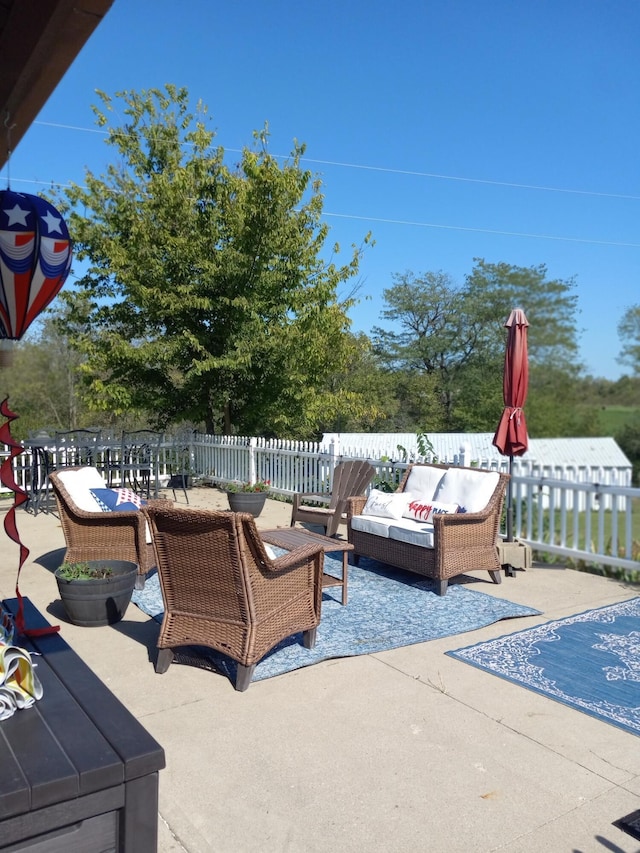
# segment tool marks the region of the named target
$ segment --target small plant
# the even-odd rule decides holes
[[[106,579],[112,577],[113,571],[107,564],[95,566],[90,566],[88,562],[64,562],[58,569],[59,576],[66,580],[79,580]]]
[[[420,458],[426,460],[428,457],[432,463],[437,463],[438,460],[433,443],[429,438],[426,432],[419,432],[417,435],[417,445]]]
[[[227,492],[238,493],[268,492],[270,488],[270,480],[259,480],[254,483],[243,483],[238,481],[226,484],[225,488]]]

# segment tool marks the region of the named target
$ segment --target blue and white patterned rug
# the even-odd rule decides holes
[[[362,557],[360,567],[348,566],[348,602],[345,607],[340,603],[341,587],[328,587],[323,592],[322,615],[315,648],[307,651],[301,644],[302,634],[297,634],[281,642],[257,666],[252,681],[265,679],[328,659],[373,653],[478,629],[503,619],[540,614],[536,610],[467,588],[477,581],[469,577],[461,578],[468,583],[450,583],[446,596],[435,595],[433,582]],[[190,647],[176,654],[176,661],[204,667],[223,673],[235,681],[236,663],[212,650]],[[163,614],[163,603],[157,575],[154,570],[148,577],[143,591],[134,591],[132,600],[140,609],[160,622]],[[327,555],[325,559],[325,572],[340,576],[342,563]]]
[[[452,656],[617,726],[636,735],[640,734],[640,597],[551,622],[497,639],[446,653]]]

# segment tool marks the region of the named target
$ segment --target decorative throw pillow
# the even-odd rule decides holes
[[[423,522],[432,522],[433,516],[439,514],[453,514],[458,512],[459,508],[457,504],[451,503],[444,503],[415,496],[410,502],[404,513],[403,517]]]
[[[406,509],[408,501],[411,496],[404,492],[400,493],[387,493],[376,489],[372,489],[369,495],[363,511],[363,515],[375,516],[399,520]]]
[[[90,489],[91,493],[99,504],[103,512],[138,510],[142,504],[147,504],[135,492],[127,488],[116,488],[112,489],[107,488],[103,489]]]

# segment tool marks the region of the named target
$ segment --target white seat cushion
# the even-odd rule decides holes
[[[352,529],[365,533],[393,539],[428,548],[434,548],[434,525],[405,519],[394,520],[371,516],[360,515],[353,518],[351,522]]]
[[[384,519],[377,516],[370,516],[360,515],[352,518],[351,523],[352,529],[362,532],[389,538],[389,528],[392,522],[392,519]]]
[[[460,507],[459,511],[472,513],[482,511],[487,505],[495,490],[499,480],[499,474],[494,471],[473,470],[451,467],[445,474],[434,495],[434,499],[442,503],[456,503]]]
[[[432,524],[428,523],[414,521],[407,519],[401,519],[400,521],[392,523],[389,528],[389,538],[395,540],[427,548],[434,548],[434,528]]]

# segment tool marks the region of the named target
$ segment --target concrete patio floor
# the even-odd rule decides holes
[[[540,609],[541,615],[502,622],[468,633],[372,655],[332,660],[251,685],[246,693],[237,693],[225,676],[177,664],[161,676],[153,672],[158,625],[132,604],[120,624],[103,628],[79,628],[66,622],[52,571],[63,555],[64,541],[58,518],[50,513],[33,516],[19,509],[17,519],[22,540],[31,552],[20,577],[20,589],[53,623],[60,624],[63,637],[165,749],[167,766],[160,774],[159,845],[160,853],[253,853],[325,851],[433,851],[446,853],[551,851],[555,853],[637,853],[640,844],[611,823],[640,807],[640,740],[629,733],[449,657],[443,652],[636,596],[638,587],[541,563],[496,586],[482,573],[476,589]],[[0,598],[14,597],[18,548],[3,535],[0,566]],[[263,529],[289,525],[290,505],[269,499],[257,525]],[[190,505],[227,509],[226,496],[215,489],[199,488],[189,491]]]

